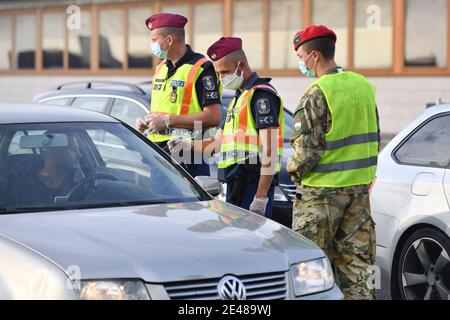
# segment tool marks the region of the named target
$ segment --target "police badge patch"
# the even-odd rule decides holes
[[[205,89],[209,91],[211,91],[215,90],[215,84],[212,76],[206,76],[202,78],[202,81]]]
[[[266,115],[270,113],[271,109],[270,108],[270,104],[268,99],[259,99],[257,102],[257,107],[258,113],[262,115]]]

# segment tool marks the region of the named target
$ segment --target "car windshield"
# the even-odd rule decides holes
[[[40,124],[0,125],[0,213],[15,213],[35,211],[74,209],[136,205],[141,204],[174,203],[208,200],[208,196],[187,176],[169,162],[161,150],[151,146],[132,131],[120,123],[47,123]]]

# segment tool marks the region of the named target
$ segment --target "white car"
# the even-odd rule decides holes
[[[390,286],[392,298],[410,300],[422,299],[427,300],[431,299],[450,300],[450,158],[450,105],[438,105],[429,108],[416,120],[393,139],[380,154],[376,180],[373,186],[371,197],[372,213],[376,224],[377,240],[377,265],[381,270],[382,279],[390,279],[386,285]]]

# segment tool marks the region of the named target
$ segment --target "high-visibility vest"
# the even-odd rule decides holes
[[[318,165],[302,179],[302,185],[310,187],[336,188],[370,184],[373,180],[376,172],[379,141],[379,137],[376,114],[375,87],[361,75],[351,72],[342,72],[323,76],[310,86],[307,91],[313,86],[318,86],[324,93],[332,118],[332,127],[325,137],[324,153]]]
[[[164,59],[156,68],[152,84],[151,105],[150,114],[162,114],[185,115],[202,112],[202,109],[198,101],[195,84],[199,76],[203,71],[202,64],[209,60],[202,58],[194,64],[182,64],[171,77],[167,79],[168,69]],[[195,134],[191,129],[175,128],[169,128],[161,131],[155,134],[148,134],[147,137],[154,142],[162,142],[167,141],[174,137],[192,138],[196,134],[201,134],[201,132]]]
[[[276,132],[277,152],[277,162],[276,167],[277,171],[281,171],[281,166],[280,159],[283,151],[284,141],[284,117],[282,100],[274,89],[268,85],[258,85],[246,90],[244,90],[237,100],[234,97],[229,106],[227,112],[227,117],[233,117],[226,120],[222,135],[222,141],[218,166],[219,169],[225,169],[237,163],[245,162],[246,160],[253,159],[255,165],[258,158],[261,159],[261,152],[259,142],[259,136],[254,119],[251,115],[251,100],[256,89],[263,89],[275,93],[280,99],[280,108],[278,116],[279,125]]]

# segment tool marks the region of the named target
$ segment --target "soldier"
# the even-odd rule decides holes
[[[287,163],[287,170],[298,187],[293,212],[293,229],[317,244],[325,251],[334,267],[338,284],[347,299],[375,299],[375,290],[368,284],[375,257],[375,231],[370,209],[369,188],[375,176],[380,139],[374,86],[361,75],[339,68],[334,60],[336,36],[333,31],[324,26],[310,26],[294,36],[294,47],[299,59],[299,68],[305,76],[318,79],[306,90],[294,115],[294,128],[290,139],[294,150]]]

